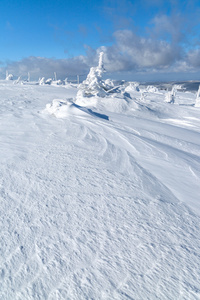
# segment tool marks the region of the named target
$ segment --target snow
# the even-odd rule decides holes
[[[6,300],[15,299],[140,299],[200,299],[200,234],[199,230],[200,218],[200,108],[195,106],[196,95],[191,92],[176,91],[175,104],[165,103],[166,91],[151,87],[146,89],[134,84],[122,86],[112,93],[105,92],[104,98],[92,93],[90,97],[77,97],[78,87],[69,85],[51,85],[15,84],[11,81],[0,81],[0,158],[1,162],[0,177],[0,299]],[[108,85],[115,87],[114,83],[107,81]]]
[[[196,100],[195,107],[200,107],[200,85],[197,93]]]

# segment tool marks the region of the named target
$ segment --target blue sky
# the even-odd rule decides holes
[[[24,76],[29,72],[35,77],[39,76],[52,77],[55,70],[61,79],[71,75],[87,73],[90,67],[97,63],[98,53],[104,51],[104,63],[109,75],[118,78],[132,80],[170,79],[174,80],[195,79],[200,78],[200,20],[200,1],[156,0],[135,1],[131,0],[98,0],[94,1],[60,0],[52,1],[42,0],[0,0],[0,71],[3,77],[6,69],[16,76]]]

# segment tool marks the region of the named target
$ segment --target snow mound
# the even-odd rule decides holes
[[[51,78],[49,78],[45,80],[45,77],[41,77],[43,78],[39,79],[39,85],[65,85],[65,82],[61,80],[54,80]]]
[[[157,87],[149,85],[148,87],[147,85],[146,91],[152,93],[158,93],[159,91]]]
[[[139,110],[140,106],[136,101],[129,98],[124,95],[123,98],[119,93],[115,93],[109,96],[100,98],[100,97],[83,98],[79,98],[75,100],[75,104],[94,109],[95,109],[99,111],[104,111],[116,113],[130,113],[134,110]]]
[[[140,91],[139,84],[138,82],[131,82],[126,86],[125,91],[130,93],[133,92],[139,92]]]
[[[73,102],[72,99],[65,100],[55,99],[54,99],[51,104],[47,104],[46,107],[46,112],[57,117],[58,118],[66,118],[71,115],[86,116],[87,118],[89,114],[89,116],[97,117],[102,119],[109,120],[109,118],[107,115],[96,112],[91,109],[80,106]]]
[[[68,113],[70,105],[71,104],[67,101],[58,99],[54,99],[50,105],[50,103],[46,104],[46,110],[49,114],[54,115],[58,118],[65,118]]]

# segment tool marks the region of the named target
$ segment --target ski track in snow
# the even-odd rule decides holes
[[[186,129],[163,121],[127,116],[122,117],[118,114],[110,113],[111,121],[105,121],[89,116],[70,116],[63,120],[41,113],[46,103],[56,98],[58,93],[62,97],[67,94],[76,92],[64,88],[48,87],[12,86],[8,85],[1,85],[0,94],[1,107],[0,112],[1,133],[0,138],[1,154],[0,187],[1,214],[0,219],[1,230],[0,241],[0,300],[18,299],[148,299],[200,299],[200,249],[199,216],[186,200],[188,196],[198,195],[200,174],[198,130],[191,127]]]

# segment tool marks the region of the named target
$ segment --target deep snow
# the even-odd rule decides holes
[[[1,162],[0,191],[0,222],[1,226],[0,239],[0,299],[118,299],[200,299],[200,201],[200,108],[194,106],[196,97],[194,93],[177,91],[174,104],[165,103],[166,91],[150,88],[142,91],[128,87],[129,97],[125,94],[115,93],[103,98],[92,96],[88,98],[76,98],[77,90],[75,86],[48,86],[14,84],[9,81],[0,81],[0,158]]]

